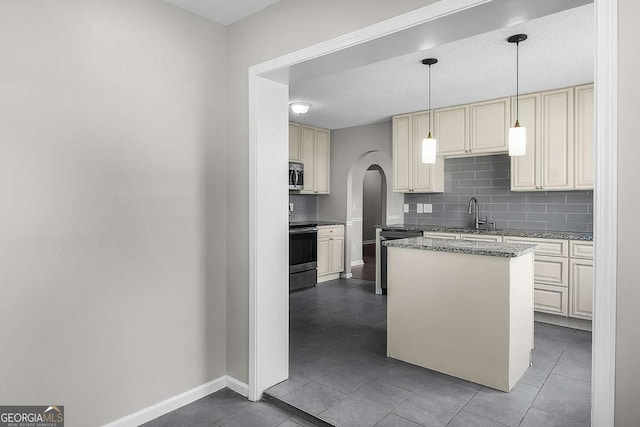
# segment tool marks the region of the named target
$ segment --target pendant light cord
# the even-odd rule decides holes
[[[431,117],[432,112],[431,111],[431,65],[429,65],[428,80],[428,100],[429,118],[428,122],[429,128],[428,135],[431,135],[430,129]]]
[[[516,123],[519,123],[519,43],[520,42],[516,43],[516,77],[517,75],[516,84]]]

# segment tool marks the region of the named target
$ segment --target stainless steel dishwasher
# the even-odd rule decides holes
[[[387,282],[387,247],[381,244],[385,241],[416,237],[420,237],[424,234],[420,231],[396,230],[382,230],[380,233],[381,250],[379,259],[381,268],[381,284],[382,292],[386,294]]]

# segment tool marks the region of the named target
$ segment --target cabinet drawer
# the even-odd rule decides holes
[[[344,228],[341,226],[320,226],[322,227],[318,227],[318,238],[328,238],[337,236],[341,236],[340,237],[344,235]]]
[[[568,258],[540,256],[535,256],[534,261],[534,282],[557,286],[568,287]]]
[[[574,258],[593,259],[594,248],[593,247],[593,242],[583,241],[570,241],[570,257]]]
[[[523,243],[535,244],[538,245],[535,251],[536,256],[537,255],[562,256],[567,257],[569,253],[567,240],[523,237],[509,236],[504,236],[504,242]]]
[[[542,312],[567,316],[568,312],[568,293],[566,288],[555,286],[551,286],[536,284],[534,287],[534,310]]]
[[[502,236],[494,235],[488,235],[468,234],[461,234],[460,237],[463,240],[479,241],[486,242],[502,242],[503,240]]]
[[[423,231],[423,237],[433,238],[448,239],[459,239],[459,235],[457,233],[435,232],[429,232],[425,231],[424,233]]]

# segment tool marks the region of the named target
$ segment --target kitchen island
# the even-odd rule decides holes
[[[383,242],[388,248],[387,329],[387,356],[500,390],[509,392],[529,366],[531,350],[533,346],[533,253],[535,245],[525,244],[455,240],[417,237]]]

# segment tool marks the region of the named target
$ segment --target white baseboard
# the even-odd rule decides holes
[[[353,267],[354,266],[364,265],[364,262],[361,258],[360,260],[356,260],[351,262],[351,266]]]
[[[237,393],[240,394],[245,397],[248,397],[248,390],[249,392],[248,384],[241,382],[238,380],[232,377],[228,376],[226,376],[226,386]]]
[[[135,427],[159,417],[179,408],[226,387],[246,397],[248,396],[248,385],[237,380],[229,376],[223,376],[214,380],[196,387],[192,389],[171,397],[141,410],[104,425],[104,427]]]
[[[344,273],[344,272],[340,274],[341,279],[342,278],[347,278],[345,279],[352,278],[352,273]]]
[[[539,312],[534,312],[534,320],[542,323],[546,323],[555,325],[588,331],[592,331],[592,321],[568,317],[564,316],[551,314]]]

